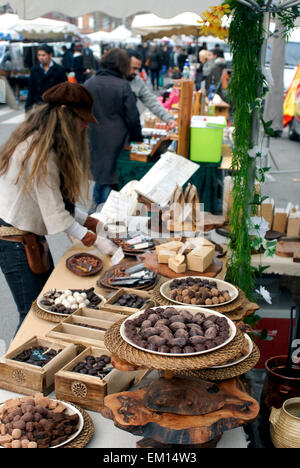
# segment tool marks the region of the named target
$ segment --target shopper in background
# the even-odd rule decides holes
[[[29,87],[27,99],[25,105],[25,111],[27,112],[35,105],[41,104],[43,102],[42,97],[43,93],[52,87],[67,80],[67,77],[64,68],[53,61],[53,48],[45,44],[44,44],[37,47],[37,58],[39,62],[38,64],[32,67],[29,80]]]
[[[161,67],[162,65],[161,71],[162,75],[168,75],[168,73],[170,66],[170,51],[169,46],[166,42],[162,47],[161,52]]]
[[[130,59],[130,73],[127,78],[130,83],[131,88],[136,98],[140,100],[144,105],[148,109],[161,120],[168,124],[169,128],[172,129],[175,127],[176,123],[173,118],[162,105],[158,100],[156,95],[152,92],[150,90],[148,86],[142,79],[140,76],[140,72],[142,67],[142,57],[139,52],[132,49],[126,51]]]
[[[178,57],[178,65],[180,72],[183,72],[184,66],[186,61],[188,57],[188,56],[184,48],[180,47],[178,51],[179,52]]]
[[[214,66],[212,72],[212,80],[211,78],[212,84],[216,85],[215,86],[215,92],[219,94],[221,87],[221,83],[223,72],[227,65],[227,63],[224,57],[224,55],[223,51],[219,49],[215,49],[215,53]]]
[[[86,80],[93,76],[99,68],[98,62],[96,58],[94,56],[93,52],[90,47],[90,42],[88,38],[85,38],[84,42],[83,43],[83,48],[82,52],[83,56],[83,63],[85,79]]]
[[[177,68],[178,68],[178,58],[179,54],[178,49],[176,46],[174,46],[171,52],[170,57],[170,66],[172,69]]]
[[[159,52],[159,51],[155,45],[152,45],[150,51],[146,62],[150,73],[150,77],[153,89],[153,90],[157,89],[158,91],[159,87],[159,83],[160,71],[162,67],[161,62],[161,56]]]
[[[142,59],[142,69],[146,69],[145,70],[148,75],[148,68],[147,61],[149,53],[149,51],[150,47],[148,42],[144,42],[142,45],[141,51]]]
[[[215,64],[215,61],[217,57],[216,51],[212,50],[207,50],[207,60],[204,64],[202,69],[203,75],[205,79],[205,87],[207,95],[209,94],[211,85],[214,84],[213,73],[212,75]]]
[[[94,206],[92,210],[98,205],[104,203],[107,199],[111,190],[118,189],[118,180],[117,159],[130,141],[142,142],[140,119],[135,97],[127,80],[130,70],[130,60],[125,50],[114,48],[107,52],[100,61],[100,68],[96,75],[88,80],[85,85],[91,93],[94,99],[94,112],[99,124],[91,124],[89,130],[91,154],[91,169],[95,182],[95,186],[93,196]]]
[[[69,49],[65,46],[62,47],[63,54],[62,61],[62,66],[64,67],[65,71],[66,74],[70,73],[73,69],[73,57],[75,46],[73,43]]]
[[[205,78],[203,72],[204,65],[205,65],[208,59],[208,54],[206,49],[202,49],[199,53],[199,63],[196,72],[195,86],[197,91],[201,90],[201,86],[202,80],[203,82]]]
[[[87,128],[89,122],[97,123],[92,113],[93,99],[88,90],[80,85],[66,82],[53,87],[43,94],[44,104],[37,107],[27,114],[25,122],[20,125],[12,135],[1,151],[0,162],[0,266],[12,293],[18,309],[21,324],[34,301],[40,293],[53,269],[53,262],[44,236],[58,233],[63,231],[81,241],[87,247],[93,246],[97,238],[96,229],[98,222],[74,206],[80,198],[86,198],[89,188],[89,158]]]

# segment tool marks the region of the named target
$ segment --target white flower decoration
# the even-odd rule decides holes
[[[256,292],[263,297],[263,298],[268,304],[272,304],[272,299],[270,293],[264,288],[266,287],[260,286],[260,289],[254,291]]]
[[[266,234],[269,230],[269,224],[264,218],[255,216],[250,218],[251,222],[251,224],[248,231],[249,236],[256,236],[260,237],[264,239]]]

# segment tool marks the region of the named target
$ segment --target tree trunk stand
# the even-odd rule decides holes
[[[192,378],[176,378],[172,379],[172,375],[167,374],[144,388],[133,391],[109,395],[104,399],[104,406],[101,412],[103,416],[114,421],[115,426],[138,436],[145,437],[142,441],[138,442],[137,447],[149,447],[154,448],[180,446],[199,448],[214,447],[225,431],[242,426],[255,420],[259,412],[259,403],[248,395],[245,388],[239,379],[232,379],[221,382],[218,386],[219,391],[212,387],[210,394],[211,401],[203,401],[205,394],[212,384]],[[191,411],[191,392],[181,392],[174,396],[174,389],[179,385],[189,387],[197,404],[192,405],[194,411]],[[171,403],[171,412],[161,411],[151,409],[157,401]],[[202,411],[212,411],[201,415]],[[177,414],[177,407],[180,412],[186,414]],[[188,408],[187,414],[182,409]],[[197,385],[200,389],[197,396]],[[220,394],[223,398],[220,405]],[[166,408],[162,405],[162,411]]]

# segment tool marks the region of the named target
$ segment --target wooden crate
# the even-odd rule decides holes
[[[138,372],[121,372],[114,369],[102,380],[96,377],[72,372],[72,369],[87,356],[91,355],[95,357],[99,357],[104,354],[110,355],[109,351],[104,347],[88,347],[70,363],[69,363],[55,375],[55,388],[56,398],[66,401],[72,402],[82,407],[90,410],[99,412],[103,407],[104,398],[107,394],[118,393],[127,389],[138,374]]]
[[[46,395],[52,391],[54,386],[54,374],[78,355],[78,349],[75,345],[62,343],[57,343],[35,336],[11,352],[6,354],[0,361],[0,387],[7,390],[28,395],[33,395],[38,392],[42,393]],[[42,368],[30,364],[14,361],[13,358],[23,351],[35,346],[45,346],[57,350],[63,350]]]
[[[65,341],[86,346],[91,346],[100,347],[104,346],[104,337],[105,333],[115,322],[119,320],[119,317],[115,317],[112,313],[109,321],[107,315],[105,316],[106,320],[102,319],[103,315],[99,309],[97,318],[74,314],[70,315],[48,332],[46,336],[56,340]],[[102,328],[101,330],[79,326],[80,323],[97,327]],[[88,309],[85,309],[86,313],[90,314],[92,312],[87,312]]]
[[[78,309],[71,315],[73,316],[84,317],[113,322],[123,319],[125,314],[118,313],[111,311],[107,310],[103,310],[103,305],[102,308],[101,310],[96,310],[85,308]]]
[[[151,295],[149,292],[141,290],[137,290],[130,288],[121,288],[103,304],[102,309],[113,312],[119,314],[127,315],[128,316],[141,311],[148,305],[150,307],[155,305],[154,301],[151,299]],[[121,297],[125,294],[134,294],[142,298],[147,298],[148,300],[141,309],[127,307],[113,304]]]

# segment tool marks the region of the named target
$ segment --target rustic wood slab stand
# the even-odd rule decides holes
[[[107,396],[104,400],[104,407],[101,412],[103,416],[114,421],[115,426],[138,436],[142,436],[145,438],[136,446],[141,447],[155,447],[168,445],[172,448],[177,445],[183,446],[190,445],[194,448],[205,448],[208,444],[214,447],[220,439],[224,431],[239,427],[256,419],[259,412],[259,403],[249,396],[238,379],[233,379],[219,383],[219,388],[225,395],[223,408],[204,415],[183,415],[171,413],[154,411],[145,406],[144,399],[147,392],[147,387],[133,392],[125,392]],[[186,401],[180,404],[190,403]]]
[[[137,447],[163,447],[190,446],[194,448],[215,447],[224,432],[251,422],[256,419],[259,412],[259,404],[251,397],[247,393],[239,379],[225,380],[218,385],[207,389],[208,383],[194,376],[188,377],[175,375],[175,369],[167,361],[173,358],[159,356],[160,364],[154,363],[155,356],[148,352],[143,365],[131,355],[130,362],[126,361],[115,338],[117,323],[106,333],[105,345],[111,352],[111,361],[115,368],[124,371],[146,369],[155,369],[160,370],[160,377],[149,385],[136,391],[118,393],[105,397],[104,404],[101,414],[105,417],[114,421],[115,426],[136,435],[145,437],[137,445]],[[191,361],[200,359],[196,358],[176,358],[176,367],[188,369]],[[235,354],[239,353],[239,345],[237,341]]]

